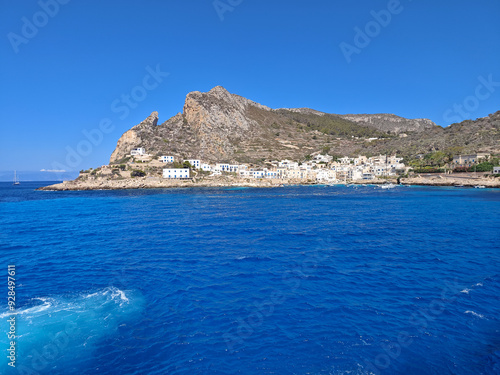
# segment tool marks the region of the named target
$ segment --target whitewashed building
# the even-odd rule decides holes
[[[170,179],[185,179],[190,178],[189,172],[189,168],[165,168],[167,169],[163,169],[163,178]]]
[[[132,150],[131,149],[130,155],[133,156],[139,156],[146,155],[146,153],[145,148],[139,147],[140,148],[136,148]]]
[[[352,158],[350,158],[346,156],[339,159],[339,160],[341,164],[350,164],[352,163],[350,162],[355,160]]]
[[[184,162],[188,162],[195,168],[199,169],[201,166],[201,161],[198,159],[187,159],[189,160],[184,160]]]
[[[173,163],[174,161],[174,156],[161,156],[160,159],[163,163]]]
[[[321,181],[334,181],[336,178],[336,172],[333,170],[323,169],[318,171],[317,170],[316,179],[316,180]]]
[[[323,162],[324,163],[328,163],[332,161],[333,159],[333,157],[329,155],[325,155],[319,154],[315,156],[313,160],[315,163],[319,163]]]
[[[278,176],[278,172],[276,171],[266,171],[265,177],[271,179],[275,179],[279,178]]]
[[[201,165],[201,169],[204,171],[210,172],[211,170],[212,172],[212,168],[211,165],[210,165],[206,163],[202,163]]]
[[[355,180],[359,180],[363,179],[363,171],[357,168],[351,168],[348,170],[347,177],[348,179]]]
[[[221,171],[222,172],[237,173],[239,170],[240,166],[238,165],[227,164],[217,163],[216,165],[216,169]]]
[[[281,161],[278,164],[279,167],[281,167],[289,169],[297,169],[299,166],[298,162],[294,162],[286,159]]]
[[[253,170],[255,171],[251,171],[253,178],[259,179],[260,178],[264,178],[266,175],[266,171],[264,170]]]

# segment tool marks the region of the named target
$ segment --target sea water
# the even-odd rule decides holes
[[[266,189],[240,189],[208,188],[72,192],[34,191],[44,183],[0,184],[0,278],[1,374],[500,374],[500,190],[426,187],[400,187],[385,190],[374,186],[301,186]],[[8,265],[15,265],[16,311],[8,311]],[[15,315],[16,368],[9,366],[9,321]]]

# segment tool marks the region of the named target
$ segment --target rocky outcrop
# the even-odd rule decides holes
[[[322,116],[326,115],[326,113],[318,111],[313,109],[307,108],[281,108],[279,109],[297,113],[308,114],[312,114]]]
[[[408,119],[391,114],[348,114],[339,116],[350,121],[369,126],[382,131],[397,134],[405,132],[422,132],[428,129],[431,129],[437,126],[435,123],[428,119]]]
[[[230,176],[217,176],[195,181],[194,179],[186,180],[174,180],[164,179],[160,177],[156,178],[147,177],[143,178],[130,178],[118,180],[112,180],[103,178],[99,178],[90,180],[75,180],[38,188],[37,190],[51,191],[108,190],[137,189],[172,188],[207,187],[279,187],[286,183],[295,184],[301,183],[300,181],[292,180],[264,179],[266,180],[246,179],[237,178]]]
[[[142,145],[147,137],[150,133],[154,133],[154,129],[157,125],[158,119],[158,112],[154,111],[152,114],[139,124],[134,127],[123,134],[118,141],[117,146],[113,152],[110,158],[110,163],[114,163],[123,158],[133,149]]]
[[[247,110],[249,106],[268,111],[269,108],[236,95],[231,94],[221,86],[217,86],[207,93],[195,92],[189,93],[186,98],[183,110],[183,115],[185,120],[194,134],[194,138],[199,141],[199,157],[210,160],[224,160],[231,159],[235,151],[235,146],[246,137],[251,137],[255,130],[259,129],[259,124],[247,116]]]

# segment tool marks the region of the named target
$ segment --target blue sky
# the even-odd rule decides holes
[[[181,111],[186,94],[191,91],[207,91],[219,84],[232,92],[272,107],[309,107],[332,113],[391,113],[410,118],[429,118],[443,127],[458,120],[483,117],[500,109],[500,2],[492,0],[465,1],[369,0],[266,1],[262,0],[144,0],[140,1],[54,0],[29,1],[1,0],[0,51],[2,58],[0,171],[79,170],[106,164],[121,134],[156,110],[162,122]]]

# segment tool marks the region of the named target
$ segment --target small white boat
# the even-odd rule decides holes
[[[486,188],[486,186],[482,185],[477,185],[473,187],[475,188],[482,189]]]
[[[17,174],[15,170],[14,172],[14,178],[13,185],[20,185],[20,183],[17,177]]]
[[[390,183],[388,184],[384,184],[380,186],[383,189],[391,189],[396,187],[397,185]]]

